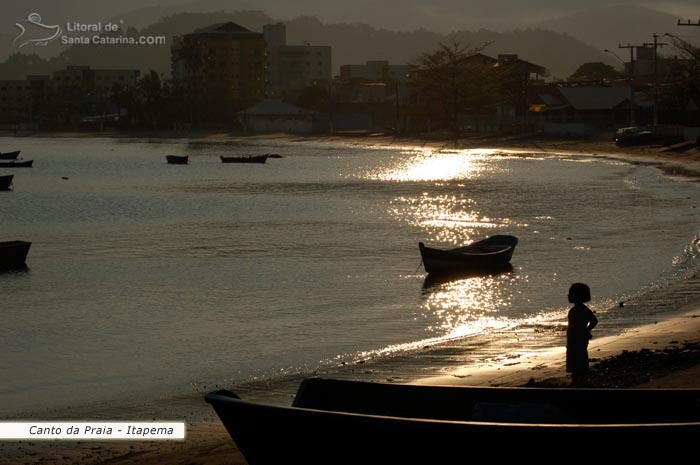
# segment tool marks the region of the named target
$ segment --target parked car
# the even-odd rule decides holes
[[[615,134],[613,140],[618,145],[641,145],[653,143],[655,139],[655,134],[651,131],[646,130],[640,127],[629,127],[619,128]]]

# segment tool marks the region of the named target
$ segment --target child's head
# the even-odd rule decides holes
[[[583,283],[575,283],[571,285],[568,294],[568,299],[570,303],[580,303],[589,302],[591,299],[590,290],[589,286]]]

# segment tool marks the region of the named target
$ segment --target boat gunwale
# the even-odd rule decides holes
[[[205,401],[216,409],[217,403],[222,406],[229,404],[240,405],[247,408],[259,408],[270,411],[298,413],[308,413],[316,415],[331,416],[384,420],[393,422],[422,423],[442,425],[484,426],[489,427],[528,430],[540,430],[573,429],[596,430],[612,430],[627,429],[638,430],[654,428],[663,428],[700,427],[700,421],[690,422],[624,423],[527,423],[465,420],[450,420],[414,417],[406,417],[317,409],[301,407],[273,405],[247,401],[238,397],[231,397],[218,391],[205,394]]]

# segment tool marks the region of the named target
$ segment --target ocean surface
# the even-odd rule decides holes
[[[562,343],[568,285],[579,280],[590,284],[601,335],[660,318],[678,309],[678,299],[692,300],[700,291],[681,287],[696,271],[700,193],[696,183],[666,177],[654,167],[611,159],[559,154],[519,153],[492,150],[436,151],[418,148],[264,141],[207,143],[182,140],[1,138],[0,151],[22,149],[22,157],[35,160],[33,169],[0,170],[15,173],[14,192],[0,192],[0,239],[32,241],[27,270],[0,274],[2,356],[0,360],[0,418],[102,402],[174,395],[211,386],[315,370],[360,360],[380,360],[446,341],[475,340],[489,349],[465,355],[467,363]],[[509,272],[436,283],[426,279],[417,246],[419,241],[438,247],[457,246],[495,234],[512,234],[520,238]],[[219,155],[269,153],[281,155],[263,164],[221,164]],[[166,154],[189,154],[190,165],[166,165]]]

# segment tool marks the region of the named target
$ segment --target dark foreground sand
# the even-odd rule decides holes
[[[593,340],[589,350],[593,363],[589,386],[596,387],[700,388],[700,305],[690,305],[682,316],[629,330],[619,335]],[[187,423],[187,440],[176,442],[102,442],[92,441],[0,442],[0,464],[157,465],[234,465],[246,463],[214,414],[210,413],[206,419]],[[558,153],[567,152],[601,156],[611,156],[662,164],[667,172],[700,178],[700,151],[694,148],[679,154],[660,147],[628,148],[622,149],[615,146],[605,137],[587,141],[542,139],[536,138],[465,139],[457,142],[413,139],[398,139],[382,136],[359,138],[330,137],[309,139],[284,135],[274,136],[265,135],[259,138],[279,137],[290,140],[385,146],[428,146],[438,148],[502,147],[517,150]],[[476,367],[451,369],[447,374],[418,380],[421,384],[439,384],[513,386],[567,386],[570,380],[564,371],[564,347],[523,355],[497,366]],[[197,137],[209,140],[231,140],[241,137],[224,134],[202,134]],[[55,138],[61,134],[44,134]],[[451,365],[445,358],[444,366]],[[95,135],[83,134],[87,138]]]

